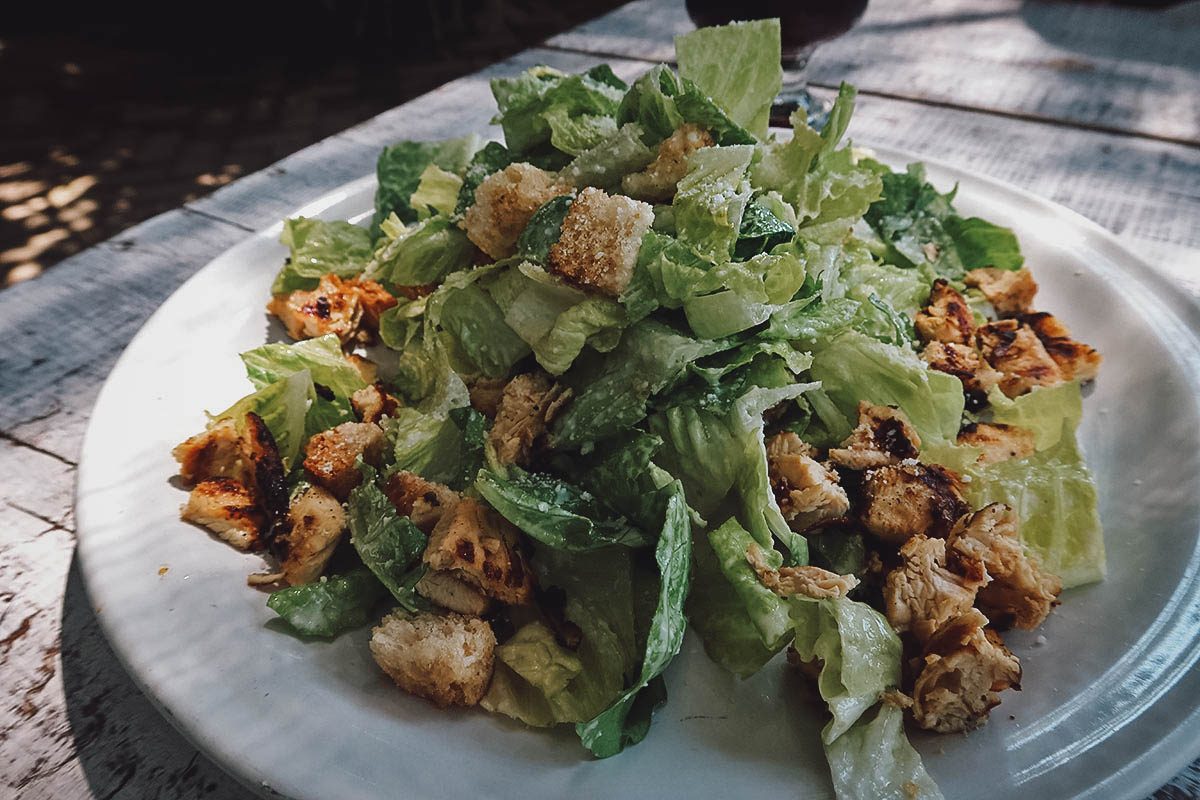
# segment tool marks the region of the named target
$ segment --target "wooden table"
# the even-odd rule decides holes
[[[466,77],[294,154],[199,201],[154,218],[55,267],[44,276],[0,293],[0,697],[0,798],[247,798],[250,794],[189,745],[134,686],[102,636],[73,561],[72,486],[80,441],[98,390],[119,353],[153,310],[190,275],[248,234],[352,179],[371,173],[380,147],[402,139],[441,139],[471,130],[486,134],[492,106],[486,80],[541,63],[575,71],[605,59],[625,78],[641,73],[649,61],[671,58],[671,35],[691,29],[679,0],[640,0],[482,72]],[[1158,13],[1091,5],[991,0],[875,0],[854,32],[817,50],[811,77],[820,91],[848,79],[860,88],[860,100],[850,133],[857,142],[900,147],[1001,178],[1075,209],[1113,231],[1132,249],[1176,279],[1181,290],[1200,295],[1200,1]],[[1200,798],[1200,760],[1155,794],[1155,798]]]

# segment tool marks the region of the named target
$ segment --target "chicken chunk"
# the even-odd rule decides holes
[[[339,501],[344,502],[353,488],[361,481],[361,474],[355,463],[360,455],[367,464],[378,465],[385,441],[383,431],[376,424],[348,422],[310,437],[305,449],[304,469],[312,480],[330,491]]]
[[[942,538],[947,535],[957,520],[970,509],[963,498],[960,479],[956,474],[939,465],[927,465],[914,460],[869,470],[863,477],[861,519],[868,532],[893,545],[901,545],[911,537],[920,534]]]
[[[290,586],[298,586],[312,583],[320,577],[333,554],[335,548],[347,529],[347,516],[340,502],[322,487],[313,486],[303,492],[292,501],[281,530],[276,533],[272,544],[281,563],[280,571]]]
[[[577,195],[563,224],[559,241],[552,246],[549,253],[549,269],[571,283],[615,297],[627,287],[631,279],[642,239],[651,226],[654,216],[651,205],[620,195],[610,196],[600,189],[586,188]]]
[[[482,594],[478,589],[448,572],[428,569],[416,585],[416,591],[436,604],[452,611],[473,616],[481,616],[491,608],[491,599]]]
[[[968,410],[978,410],[987,404],[987,392],[994,386],[998,384],[1002,377],[1001,373],[990,366],[973,346],[935,341],[930,341],[920,353],[920,357],[932,369],[952,375],[961,381],[967,400]]]
[[[1031,328],[1021,325],[1016,319],[1005,319],[978,328],[977,336],[981,352],[989,364],[1002,373],[999,383],[1000,389],[1009,397],[1016,397],[1026,393],[1036,386],[1052,386],[1063,382],[1063,377],[1058,367]]]
[[[995,632],[984,629],[988,620],[977,610],[972,609],[943,627],[927,644],[923,658],[924,664],[915,681],[912,693],[914,718],[920,727],[943,733],[969,731],[984,723],[991,709],[1000,702],[998,692],[1008,688],[1020,689],[1021,668],[1019,661],[1006,647]]]
[[[771,568],[757,544],[752,544],[746,554],[747,561],[755,571],[761,583],[777,595],[787,597],[800,595],[816,599],[824,599],[844,597],[860,583],[856,576],[849,574],[843,575],[813,566],[782,567],[777,570]]]
[[[224,541],[241,550],[258,549],[271,526],[271,518],[261,507],[252,491],[236,479],[219,477],[201,482],[190,492],[187,503],[181,508],[181,519],[207,527]]]
[[[777,435],[767,442],[768,476],[780,511],[793,529],[804,531],[828,521],[843,518],[849,509],[849,498],[839,483],[839,478],[835,470],[824,467],[811,456],[812,450],[795,433],[785,432]]]
[[[692,123],[686,123],[677,129],[661,143],[656,159],[642,171],[624,176],[621,183],[623,192],[631,197],[648,202],[659,202],[667,200],[675,194],[678,182],[687,174],[687,156],[699,149],[716,144],[708,130]]]
[[[376,382],[378,375],[378,365],[369,359],[355,353],[345,355],[345,359],[358,374],[364,383],[371,384]]]
[[[533,592],[532,575],[518,547],[518,531],[502,516],[471,498],[464,498],[443,515],[432,531],[423,559],[435,570],[452,571],[454,575],[477,587],[484,594],[511,606],[531,602]]]
[[[909,422],[905,414],[896,407],[874,405],[863,400],[858,406],[858,425],[840,447],[829,451],[830,460],[837,465],[856,470],[862,470],[898,463],[905,459],[916,458],[921,442],[920,438]]]
[[[947,540],[918,534],[907,541],[900,549],[901,565],[889,572],[885,580],[883,593],[885,614],[892,627],[899,632],[911,632],[917,641],[925,642],[947,622],[969,611],[973,606],[979,589],[987,583],[988,577],[981,562],[957,558],[952,569],[947,567]]]
[[[947,547],[952,556],[964,561],[983,563],[991,580],[977,595],[976,606],[1000,627],[1014,626],[1032,630],[1043,621],[1056,603],[1063,584],[1057,576],[1042,571],[1036,558],[1026,555],[1020,543],[1017,517],[1011,508],[1003,504],[993,503],[960,520],[948,536]]]
[[[427,534],[431,532],[447,510],[453,508],[461,499],[460,495],[444,485],[426,480],[411,472],[401,470],[389,475],[385,483],[383,491],[395,507],[400,515],[409,517],[418,528]]]
[[[471,407],[488,418],[495,420],[504,391],[508,382],[506,378],[496,378],[478,377],[467,382],[470,403]]]
[[[549,426],[572,396],[571,390],[553,382],[544,373],[531,373],[515,377],[505,386],[488,439],[494,448],[497,459],[502,463],[515,463],[528,468],[534,454],[544,443],[549,431]]]
[[[381,314],[398,304],[398,300],[379,283],[365,278],[345,280],[346,284],[351,286],[356,290],[363,312],[363,321],[366,327],[373,331],[378,331]]]
[[[397,399],[387,392],[382,383],[376,382],[352,393],[350,400],[352,407],[362,422],[378,424],[382,418],[392,416],[403,405]]]
[[[494,665],[495,636],[488,624],[479,618],[452,613],[441,614],[423,613],[413,615],[397,612],[385,617],[372,632],[370,648],[376,663],[404,690],[432,701],[442,707],[453,705],[470,706],[477,704],[488,688]]]
[[[941,342],[962,345],[970,345],[973,340],[975,325],[971,312],[965,299],[945,279],[939,278],[934,281],[928,302],[917,314],[914,324],[917,333],[923,342]]]
[[[988,267],[972,270],[966,273],[964,280],[965,285],[980,289],[998,314],[1002,317],[1009,317],[1029,312],[1038,287],[1031,274],[1027,269],[1009,270]]]
[[[1043,347],[1059,368],[1064,380],[1076,380],[1084,381],[1093,380],[1097,375],[1103,357],[1095,349],[1085,344],[1073,340],[1066,325],[1052,315],[1044,312],[1020,315],[1019,321],[1030,328],[1042,343]]]
[[[517,240],[538,208],[555,196],[571,193],[572,187],[559,182],[553,175],[524,162],[514,164],[487,177],[476,189],[474,204],[467,209],[463,223],[468,238],[481,250],[494,259],[507,258],[515,253]]]
[[[335,333],[343,343],[359,340],[364,311],[359,292],[354,284],[331,273],[322,277],[314,290],[300,290],[274,296],[267,306],[268,312],[278,317],[286,327],[288,335],[297,340],[317,337]]]
[[[1029,429],[998,423],[970,423],[961,429],[957,438],[958,444],[962,444],[983,447],[983,452],[978,459],[979,464],[991,464],[1013,459],[1027,458],[1035,453],[1035,433]]]

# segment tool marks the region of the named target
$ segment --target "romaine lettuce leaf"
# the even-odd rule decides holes
[[[445,484],[456,490],[462,490],[472,482],[483,461],[482,442],[468,435],[477,428],[479,414],[470,408],[461,412],[457,409],[447,414],[426,413],[411,407],[404,407],[380,423],[390,444],[394,461],[390,470],[407,470],[431,481]]]
[[[213,422],[225,419],[234,419],[240,431],[244,423],[245,414],[252,412],[261,417],[271,433],[285,468],[290,470],[295,463],[307,437],[306,421],[310,408],[317,399],[311,375],[307,370],[301,370],[266,386],[254,393],[242,398],[225,411],[212,416]]]
[[[681,76],[694,81],[701,90],[727,112],[733,121],[759,138],[766,136],[771,106],[781,87],[780,36],[779,21],[774,18],[699,29],[675,38],[675,47]]]
[[[734,249],[735,258],[745,260],[761,253],[770,252],[773,247],[791,240],[795,232],[793,226],[776,215],[761,200],[756,200],[746,205]]]
[[[458,199],[455,209],[455,215],[461,214],[475,202],[475,192],[479,185],[490,175],[509,166],[515,160],[504,145],[498,142],[489,142],[473,155],[463,174],[463,183],[459,190]]]
[[[459,192],[463,184],[462,178],[431,163],[422,172],[418,186],[410,198],[410,205],[415,209],[419,220],[439,214],[451,215],[455,208]]]
[[[1038,451],[1046,450],[1057,444],[1064,430],[1074,431],[1082,418],[1082,397],[1079,382],[1073,381],[1049,387],[1041,386],[1035,387],[1029,392],[1016,398],[1009,398],[996,386],[988,395],[991,412],[991,421],[1025,428],[1033,431],[1035,435],[1035,446]]]
[[[292,343],[270,343],[245,352],[240,356],[246,368],[248,378],[255,388],[259,389],[302,370],[308,370],[314,382],[328,388],[338,397],[346,398],[366,385],[359,373],[343,355],[340,342],[335,334],[327,335]]]
[[[580,153],[559,173],[559,177],[577,188],[592,186],[608,190],[618,186],[623,176],[643,169],[655,159],[656,153],[643,142],[644,132],[638,123],[627,123],[588,149]]]
[[[588,147],[578,147],[581,141],[565,128],[573,120],[601,117],[614,118],[626,87],[607,68],[596,68],[581,75],[570,75],[542,65],[530,69],[515,78],[492,78],[491,87],[500,112],[493,121],[502,125],[508,150],[518,153],[530,152],[547,142],[553,143],[554,130],[550,119],[565,123],[558,132],[559,144],[574,145],[575,155]],[[587,125],[600,125],[594,118]],[[615,123],[605,133],[615,130]]]
[[[297,217],[284,221],[280,241],[290,248],[290,257],[276,277],[271,289],[273,295],[283,294],[298,290],[311,290],[316,288],[321,277],[330,272],[344,278],[354,276],[364,271],[373,253],[370,234],[364,229],[345,221],[328,221],[312,218]]]
[[[393,237],[389,236],[377,249],[366,270],[366,277],[379,282],[390,289],[396,286],[418,286],[436,283],[450,273],[470,267],[474,258],[475,248],[462,230],[448,216],[438,215],[402,229]]]
[[[415,592],[414,587],[424,573],[421,557],[429,539],[409,518],[400,516],[392,503],[376,484],[376,470],[360,461],[359,466],[363,476],[361,483],[351,491],[347,504],[347,514],[351,543],[364,563],[401,606],[411,612],[430,608],[430,604]]]
[[[573,195],[565,194],[550,199],[536,210],[517,240],[517,257],[544,266],[548,263],[550,248],[560,240],[563,225],[574,199]]]
[[[745,177],[754,149],[748,145],[702,148],[687,156],[688,172],[679,182],[673,204],[678,239],[714,265],[729,261],[740,228],[743,211],[751,195],[751,188]]]
[[[361,627],[371,622],[373,609],[388,592],[369,570],[364,568],[341,575],[323,577],[312,583],[271,592],[266,605],[285,620],[294,630],[303,635],[326,638],[332,638],[344,632]]]
[[[422,175],[428,166],[432,164],[443,170],[456,174],[462,173],[480,146],[479,136],[473,133],[460,138],[439,142],[422,142],[406,141],[384,148],[378,159],[376,171],[378,182],[375,198],[375,213],[371,228],[373,233],[378,231],[381,224],[390,214],[395,213],[403,223],[410,224],[418,220],[418,212],[411,204],[411,197],[420,185]]]
[[[448,288],[440,312],[440,323],[444,330],[454,337],[459,349],[483,375],[493,378],[507,377],[515,363],[530,353],[530,347],[505,323],[503,313],[493,299],[475,283],[464,286]]]
[[[747,551],[755,539],[732,517],[718,528],[708,533],[708,540],[725,580],[734,590],[758,634],[761,644],[771,652],[776,653],[789,643],[793,635],[793,625],[786,602],[763,585],[747,560]],[[772,548],[761,548],[766,559],[777,569],[782,565],[782,556]]]
[[[723,263],[706,272],[691,288],[683,306],[689,325],[699,337],[712,339],[729,336],[760,324],[791,300],[804,283],[806,275],[805,266],[792,251],[782,249],[779,253],[762,253],[746,261]]]
[[[879,705],[877,712],[865,714],[841,735],[826,745],[825,750],[837,798],[869,798],[880,800],[942,800],[943,795],[926,771],[919,755],[908,740],[903,728],[903,712],[895,706]]]

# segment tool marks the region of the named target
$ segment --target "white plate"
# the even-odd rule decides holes
[[[364,631],[327,643],[304,643],[279,631],[261,593],[245,586],[245,577],[262,564],[177,519],[185,494],[175,484],[171,446],[204,427],[203,411],[223,408],[249,390],[237,354],[279,334],[263,312],[269,285],[285,254],[276,225],[224,253],[182,286],[149,321],[125,351],[100,394],[82,450],[77,501],[80,561],[101,625],[136,681],[187,737],[249,787],[301,798],[626,797],[816,797],[832,795],[818,738],[821,714],[777,661],[749,682],[738,682],[707,661],[692,634],[666,675],[671,697],[643,743],[610,760],[590,760],[570,731],[530,731],[483,711],[441,711],[392,687],[371,661]],[[1200,306],[1120,246],[1110,234],[1072,212],[1012,187],[929,161],[929,178],[942,189],[959,182],[959,210],[1013,227],[1042,289],[1038,305],[1064,317],[1079,337],[1105,354],[1101,376],[1088,400],[1081,435],[1097,480],[1110,574],[1104,583],[1069,591],[1041,630],[1006,637],[1024,664],[1024,692],[1007,692],[986,727],[968,736],[913,737],[947,797],[1140,798],[1155,790],[1200,751],[1200,670],[1193,669],[1200,649],[1200,404]],[[371,209],[374,180],[363,178],[300,211],[330,219],[359,219]],[[903,165],[905,155],[883,150],[884,160]]]

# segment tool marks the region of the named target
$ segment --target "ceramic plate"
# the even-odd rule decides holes
[[[100,622],[131,674],[178,728],[217,762],[256,791],[302,798],[621,797],[832,797],[818,736],[822,715],[777,659],[751,681],[739,682],[709,662],[692,634],[666,675],[671,698],[643,743],[610,760],[590,760],[570,731],[532,731],[478,710],[441,711],[392,687],[370,658],[365,630],[329,643],[304,643],[280,631],[260,592],[245,586],[246,575],[262,568],[260,557],[242,554],[177,518],[186,493],[171,479],[177,470],[169,450],[205,425],[204,409],[219,410],[250,390],[237,354],[281,335],[263,312],[270,284],[286,252],[276,225],[224,253],[182,286],[133,339],[100,394],[82,451],[77,501],[80,562]],[[1012,187],[929,161],[929,178],[941,188],[959,183],[958,209],[1014,228],[1042,289],[1038,306],[1052,310],[1106,357],[1101,375],[1086,400],[1081,436],[1096,478],[1108,552],[1108,580],[1064,593],[1062,604],[1039,631],[1006,636],[1024,666],[1024,692],[1006,692],[986,727],[968,736],[913,736],[931,773],[949,798],[1141,798],[1158,788],[1200,751],[1200,670],[1193,669],[1200,649],[1200,340],[1200,305],[1128,252],[1109,233],[1065,209]],[[297,212],[310,216],[358,220],[370,212],[375,181],[366,177]],[[905,155],[881,150],[884,160],[903,165]]]

